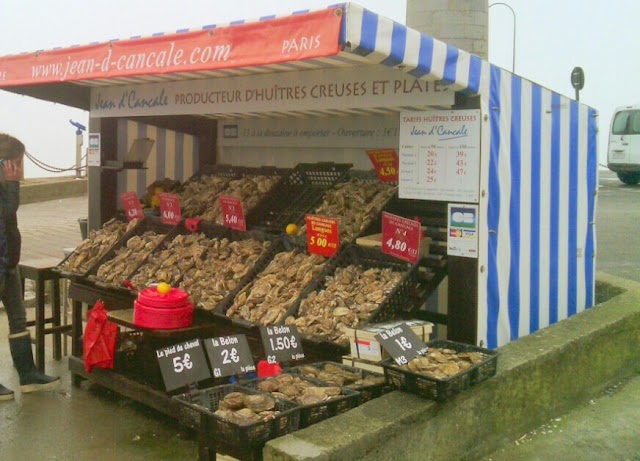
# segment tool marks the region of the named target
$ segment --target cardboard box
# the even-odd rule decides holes
[[[345,332],[350,338],[350,357],[376,362],[389,358],[389,355],[382,348],[379,342],[375,340],[375,336],[384,330],[392,328],[400,324],[408,324],[412,331],[425,343],[429,341],[433,328],[433,324],[429,322],[421,320],[399,320],[371,325],[358,329],[346,329]]]
[[[342,356],[342,364],[357,368],[382,374],[384,374],[384,370],[379,362],[370,361],[362,359],[355,358],[351,356]]]

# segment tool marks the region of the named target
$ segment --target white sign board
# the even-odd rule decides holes
[[[478,258],[478,205],[454,204],[448,204],[448,224],[447,255],[452,256],[458,256],[472,258]]]
[[[400,198],[447,201],[479,202],[480,146],[480,110],[454,110],[450,111],[423,111],[401,112],[400,117],[400,136],[399,191]]]
[[[183,81],[91,88],[91,117],[110,117],[156,115],[209,114],[217,116],[245,114],[256,114],[268,112],[317,111],[390,107],[407,107],[426,108],[432,106],[450,106],[454,105],[455,91],[437,82],[426,82],[389,68],[381,66],[366,66],[339,69],[311,70],[300,72],[286,72],[238,77],[201,79]]]

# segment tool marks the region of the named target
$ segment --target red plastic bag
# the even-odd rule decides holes
[[[91,372],[93,367],[111,369],[114,367],[115,345],[119,329],[117,325],[111,322],[107,321],[107,312],[101,300],[98,300],[90,312],[83,339],[83,357],[87,373]]]

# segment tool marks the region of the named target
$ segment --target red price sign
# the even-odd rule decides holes
[[[382,252],[412,263],[416,263],[419,258],[419,254],[421,235],[421,225],[419,221],[412,220],[388,213],[383,212],[382,219]]]
[[[160,210],[161,218],[162,222],[166,224],[177,225],[181,222],[181,213],[179,201],[179,196],[175,194],[165,193],[159,193],[160,203]]]
[[[223,224],[224,226],[235,230],[246,231],[246,222],[243,211],[242,202],[238,197],[230,196],[219,196],[219,199],[223,216]]]
[[[308,249],[309,253],[317,254],[327,257],[333,256],[339,250],[339,236],[338,223],[337,219],[314,215],[306,215],[306,228]]]
[[[143,219],[143,211],[138,197],[135,192],[127,192],[122,194],[121,194],[120,198],[122,203],[128,220],[131,221],[134,219]]]
[[[384,182],[397,182],[398,180],[399,160],[398,155],[395,149],[374,149],[365,151],[369,157],[379,179]]]

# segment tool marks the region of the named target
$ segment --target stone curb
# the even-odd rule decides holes
[[[84,195],[87,193],[87,178],[76,179],[71,178],[66,180],[47,182],[47,181],[32,183],[28,181],[21,184],[20,189],[20,199],[21,205],[69,197]]]
[[[554,417],[566,412],[595,395],[613,381],[631,374],[640,361],[640,283],[598,273],[597,280],[620,294],[589,310],[500,348],[497,375],[441,405],[410,394],[395,392],[369,402],[351,411],[290,435],[270,441],[264,449],[264,459],[269,461],[302,460],[308,461],[387,460],[392,459],[415,460],[473,460],[489,454]]]

